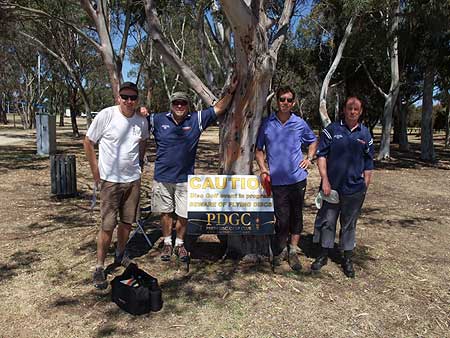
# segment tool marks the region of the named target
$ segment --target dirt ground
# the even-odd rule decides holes
[[[68,119],[65,127],[58,127],[57,152],[76,155],[79,197],[58,200],[50,195],[49,158],[36,156],[35,133],[0,125],[0,337],[289,337],[450,337],[450,151],[442,149],[443,135],[436,135],[436,147],[440,160],[435,166],[419,162],[419,137],[410,134],[411,153],[401,153],[393,146],[393,160],[387,163],[376,163],[373,183],[369,191],[357,229],[356,279],[347,279],[336,262],[330,262],[319,276],[311,275],[309,267],[315,255],[311,245],[311,236],[315,210],[313,200],[319,182],[317,168],[312,168],[308,185],[305,212],[305,232],[301,243],[303,271],[297,274],[288,271],[278,274],[272,272],[268,263],[252,264],[219,259],[224,250],[214,236],[201,237],[188,273],[174,262],[164,265],[158,259],[158,246],[136,260],[141,267],[158,278],[163,291],[164,306],[161,312],[136,317],[126,314],[110,301],[110,288],[104,291],[95,290],[91,284],[92,269],[95,262],[95,240],[99,224],[99,206],[89,210],[92,187],[91,178],[82,150],[81,139],[72,138]],[[215,173],[217,169],[217,128],[212,128],[203,136],[199,152],[198,173]],[[149,164],[144,175],[144,200],[150,189],[153,168]],[[153,146],[149,151],[151,161],[154,153]],[[112,260],[112,250],[107,262]]]

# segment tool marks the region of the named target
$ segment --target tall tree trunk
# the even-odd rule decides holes
[[[223,122],[221,133],[220,151],[222,164],[221,171],[225,174],[253,174],[253,165],[256,137],[267,102],[266,99],[269,92],[270,83],[276,67],[278,50],[284,40],[284,36],[269,46],[265,26],[264,17],[250,15],[233,1],[222,1],[223,10],[235,32],[236,68],[236,72],[239,76],[239,87],[230,106],[229,111]],[[230,236],[228,240],[228,249],[240,256],[268,255],[269,245],[269,236]],[[286,29],[293,9],[293,2],[285,1],[285,5],[282,20]],[[263,8],[252,8],[254,12],[261,13]],[[262,21],[256,23],[257,18]]]
[[[273,28],[273,22],[265,15],[265,1],[249,1],[221,0],[221,6],[234,32],[234,46],[236,53],[236,75],[238,76],[239,84],[222,125],[220,136],[221,174],[251,174],[253,170],[252,166],[254,155],[256,136],[265,106],[270,84],[276,65],[278,52],[287,32],[295,1],[291,0],[285,0],[282,14],[278,23],[278,30],[275,34],[272,42],[269,47],[267,29]],[[216,98],[212,92],[174,52],[165,40],[162,34],[156,12],[153,7],[153,0],[144,0],[150,34],[155,46],[165,63],[170,65],[198,95],[209,106]],[[229,240],[229,249],[241,256],[248,254],[267,254],[269,246],[268,238],[258,239],[251,236],[232,236]]]
[[[392,113],[398,95],[400,82],[399,79],[399,68],[398,45],[398,30],[399,22],[400,4],[398,0],[395,6],[393,13],[390,18],[390,36],[392,36],[392,40],[390,43],[389,52],[391,75],[391,82],[389,92],[385,97],[385,102],[382,120],[382,133],[379,153],[377,157],[380,160],[390,158],[390,137],[392,126]]]
[[[65,108],[64,110],[63,99],[61,92],[56,95],[54,108],[55,110],[54,112],[56,115],[59,110],[60,118],[59,126],[62,127],[64,126]]]
[[[68,86],[69,107],[70,107],[71,122],[73,135],[75,137],[80,137],[76,119],[77,113],[77,107],[76,103],[77,99],[77,88]]]
[[[446,115],[447,115],[445,131],[445,141],[444,148],[448,148],[450,145],[450,95],[449,88],[445,88],[446,102]]]
[[[426,67],[424,75],[423,99],[422,108],[421,131],[421,160],[429,162],[434,162],[436,158],[433,142],[432,114],[433,106],[433,97],[434,77],[435,79],[434,70],[434,66],[429,63]]]
[[[409,151],[409,144],[407,130],[407,108],[406,106],[402,104],[400,96],[399,95],[398,104],[398,109],[399,131],[399,150],[402,151]]]
[[[342,40],[339,45],[338,50],[330,68],[323,82],[320,95],[319,111],[322,124],[325,127],[332,122],[331,121],[327,109],[327,94],[330,81],[339,64],[342,57],[343,51],[349,37],[351,33],[354,22],[356,18],[356,15],[351,17],[348,23]]]
[[[0,123],[4,124],[5,126],[8,123],[7,118],[6,111],[6,107],[5,109],[6,104],[4,100],[3,99],[0,103]]]
[[[400,127],[399,114],[399,108],[400,110],[399,103],[399,94],[397,97],[397,101],[394,107],[393,112],[393,136],[392,143],[395,144],[399,144]]]

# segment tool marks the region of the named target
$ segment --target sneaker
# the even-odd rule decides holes
[[[287,253],[287,248],[284,248],[282,252],[278,255],[274,255],[273,257],[272,264],[274,267],[279,266],[280,266],[285,259],[286,259]]]
[[[300,271],[302,268],[302,263],[300,263],[300,259],[298,258],[297,251],[295,250],[290,249],[289,251],[288,262],[289,260],[289,265],[293,271]]]
[[[117,252],[114,257],[114,263],[112,263],[116,266],[122,266],[126,268],[131,262],[131,260],[124,250],[121,254],[117,255]]]
[[[170,261],[173,250],[172,245],[164,244],[164,246],[160,256],[162,261]]]
[[[178,245],[176,246],[175,247],[175,253],[178,257],[181,262],[186,263],[189,259],[189,254],[187,250],[185,249],[184,245]]]
[[[107,283],[105,272],[103,267],[97,267],[94,272],[93,275],[93,284],[95,288],[100,289],[102,290],[107,288],[108,284],[108,281]]]

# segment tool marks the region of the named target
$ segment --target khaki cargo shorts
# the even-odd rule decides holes
[[[152,208],[152,212],[163,213],[170,213],[175,212],[179,216],[183,218],[187,218],[187,182],[179,183],[166,183],[154,181],[153,183]]]
[[[121,183],[102,181],[101,186],[100,195],[101,203],[100,207],[102,224],[101,225],[103,230],[110,231],[114,229],[118,223],[117,218],[118,214],[121,223],[131,224],[135,222],[139,202],[140,190],[140,179],[127,183]]]

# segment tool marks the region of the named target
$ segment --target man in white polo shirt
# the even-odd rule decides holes
[[[99,112],[93,121],[86,135],[84,142],[84,147],[94,180],[95,185],[100,188],[101,208],[101,225],[97,240],[97,262],[93,278],[93,283],[96,288],[103,289],[108,286],[104,269],[104,264],[107,251],[111,242],[114,229],[118,223],[117,238],[117,248],[115,256],[115,263],[125,263],[124,252],[131,228],[131,224],[135,221],[139,198],[140,187],[141,169],[145,153],[146,141],[149,136],[147,119],[135,113],[138,96],[138,90],[136,84],[129,82],[125,82],[120,86],[118,101],[119,105],[106,108]],[[95,143],[99,143],[99,159],[97,160],[94,148]],[[119,223],[116,217],[119,216]]]

